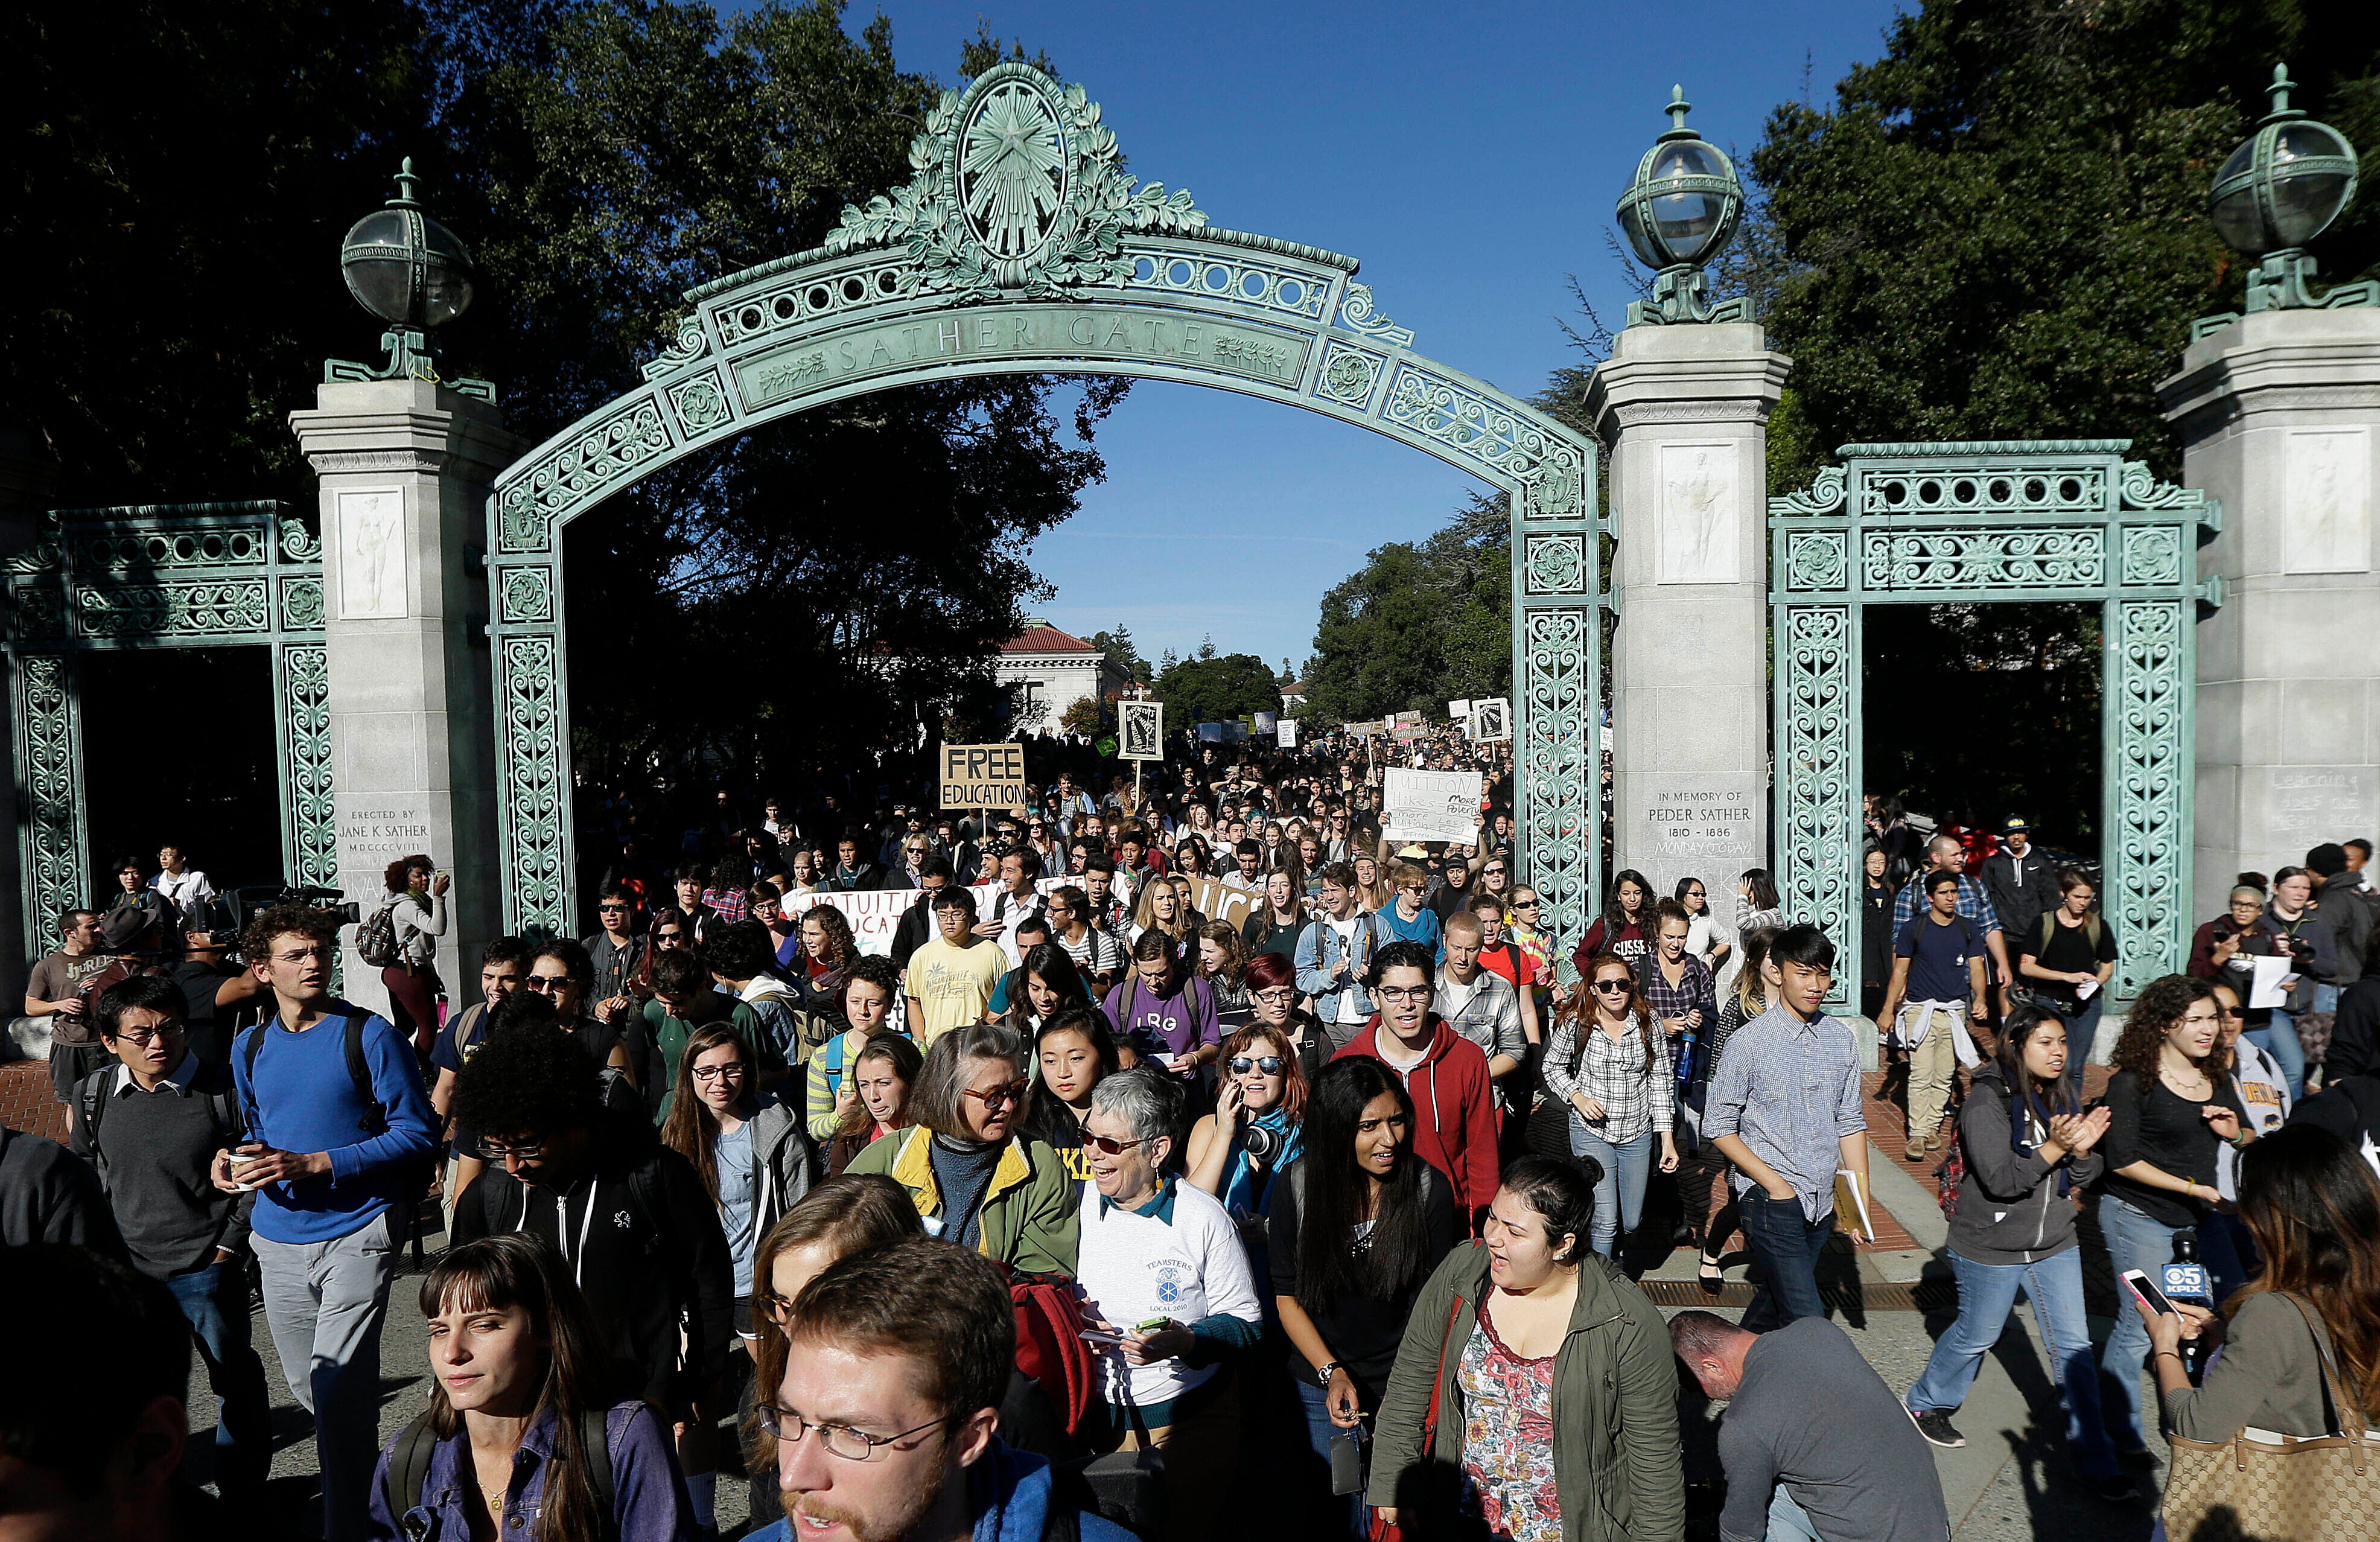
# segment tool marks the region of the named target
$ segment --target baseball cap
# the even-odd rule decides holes
[[[2002,822],[2002,832],[2030,832],[2033,828],[2029,820],[2018,814],[2010,814]]]

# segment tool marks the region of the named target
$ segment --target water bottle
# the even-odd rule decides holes
[[[2199,1255],[2198,1239],[2194,1230],[2178,1230],[2173,1234],[2173,1259],[2163,1267],[2161,1286],[2169,1300],[2212,1311],[2214,1307],[2211,1281]],[[2204,1341],[2185,1338],[2180,1345],[2186,1370],[2194,1382],[2201,1374]]]

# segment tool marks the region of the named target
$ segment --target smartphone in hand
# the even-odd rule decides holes
[[[2143,1269],[2133,1269],[2123,1271],[2119,1278],[2143,1309],[2153,1314],[2176,1315],[2173,1305],[2155,1281]]]

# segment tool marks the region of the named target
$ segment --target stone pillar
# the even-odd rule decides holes
[[[426,853],[453,874],[450,926],[437,951],[441,977],[459,1008],[475,981],[478,948],[500,930],[502,915],[484,553],[488,483],[525,448],[492,406],[425,381],[402,379],[320,385],[317,408],[292,413],[290,424],[319,479],[332,755],[340,887],[368,913],[381,899],[385,864],[406,854]],[[378,974],[353,953],[350,931],[344,990],[356,1002],[384,1011],[387,998]]]
[[[2258,311],[2190,346],[2179,373],[2159,383],[2160,397],[2184,444],[2183,483],[2221,500],[2224,528],[2198,555],[2201,578],[2220,578],[2224,603],[2197,628],[2194,919],[2217,916],[2235,873],[2302,864],[2308,848],[2323,842],[2380,838],[2380,308]]]
[[[19,424],[0,424],[0,560],[14,555],[33,544],[48,507],[57,465],[39,435]],[[21,856],[18,823],[23,812],[18,800],[11,800],[12,820],[0,844],[0,1020],[16,1018],[21,1010],[30,962],[25,955]],[[16,735],[21,726],[11,722],[5,737],[0,737],[0,776],[14,786]],[[7,1044],[0,1042],[0,1060],[12,1053]],[[12,695],[0,696],[0,701],[14,699]]]
[[[1769,865],[1766,426],[1792,362],[1767,347],[1763,328],[1749,322],[1630,327],[1618,334],[1612,357],[1595,372],[1588,402],[1597,433],[1609,448],[1617,629],[1611,658],[1616,868],[1636,868],[1664,898],[1685,875],[1702,879],[1714,908],[1726,915],[1742,870]]]

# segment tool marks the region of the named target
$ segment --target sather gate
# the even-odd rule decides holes
[[[1231,389],[1353,423],[1429,454],[1509,492],[1512,524],[1512,637],[1520,861],[1549,903],[1556,935],[1578,936],[1599,891],[1600,786],[1594,722],[1600,684],[1598,460],[1595,441],[1503,393],[1413,351],[1414,334],[1379,313],[1354,257],[1211,225],[1185,191],[1135,184],[1095,102],[1028,65],[1010,62],[942,96],[910,150],[917,174],[905,187],[846,211],[824,245],[692,289],[674,347],[645,368],[646,383],[591,413],[504,470],[489,498],[490,578],[505,929],[568,932],[576,920],[561,528],[601,501],[671,462],[805,409],[899,384],[1001,373],[1111,373]]]

